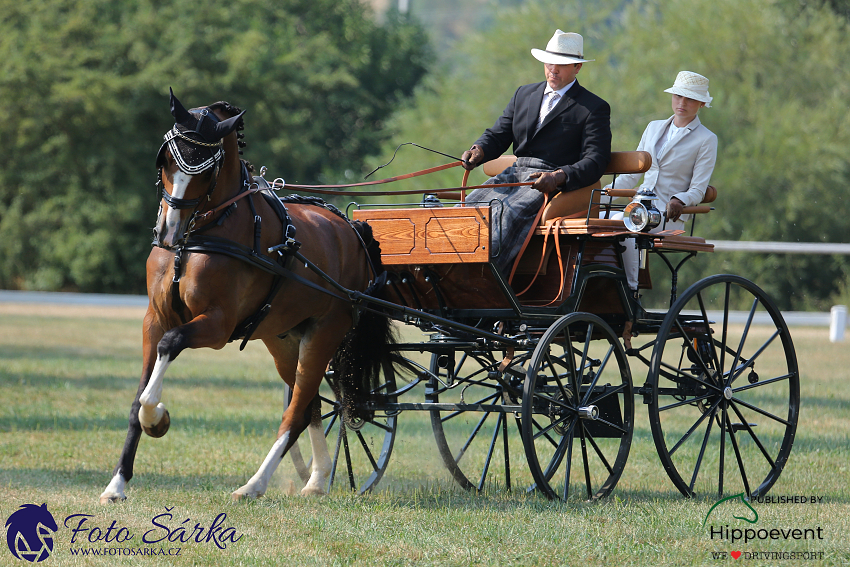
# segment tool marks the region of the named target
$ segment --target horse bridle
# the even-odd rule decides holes
[[[218,123],[218,118],[206,108],[200,111],[200,117],[195,130],[180,130],[177,123],[165,134],[163,143],[158,153],[157,161],[158,173],[158,186],[161,186],[161,198],[174,210],[197,208],[205,195],[209,201],[217,183],[217,179],[224,158],[223,139],[210,143],[198,138],[204,138],[200,133],[202,124],[207,117]],[[213,171],[210,185],[204,196],[191,199],[176,198],[167,192],[162,181],[162,167],[164,160],[164,153],[167,148],[170,152],[179,168],[185,174],[194,176],[204,172],[212,167]],[[178,144],[178,139],[194,146],[207,149],[210,156],[200,161],[183,155]]]

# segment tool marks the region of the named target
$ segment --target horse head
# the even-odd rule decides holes
[[[241,126],[244,112],[226,103],[216,103],[207,107],[186,110],[171,90],[170,96],[171,112],[175,120],[174,126],[165,134],[163,143],[158,153],[156,163],[162,188],[162,200],[155,230],[155,244],[167,248],[177,247],[184,243],[196,214],[207,204],[212,204],[213,194],[226,161],[227,153],[224,140]],[[228,162],[238,164],[238,155]],[[238,146],[233,140],[231,150]]]

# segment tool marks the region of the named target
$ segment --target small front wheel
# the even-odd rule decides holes
[[[634,426],[634,404],[631,375],[624,350],[612,329],[600,317],[586,313],[572,313],[561,318],[543,334],[530,360],[524,385],[522,405],[522,435],[528,463],[538,489],[549,498],[566,500],[572,496],[587,500],[605,497],[614,489],[624,469],[630,448]]]

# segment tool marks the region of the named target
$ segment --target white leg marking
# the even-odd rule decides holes
[[[100,496],[100,503],[105,504],[121,500],[125,500],[126,496],[124,490],[126,482],[121,473],[116,473],[104,491]]]
[[[244,498],[256,498],[265,494],[270,480],[280,462],[283,455],[283,451],[289,440],[290,432],[286,431],[275,443],[260,467],[253,477],[242,487],[232,493],[232,499],[237,500]]]
[[[313,457],[312,466],[312,470],[310,478],[301,492],[302,495],[324,495],[328,493],[326,489],[332,466],[332,464],[323,430],[321,426],[314,426],[312,423],[308,428],[311,444]]]
[[[164,374],[171,361],[167,355],[158,357],[148,383],[145,389],[140,397],[141,407],[139,411],[139,419],[141,424],[145,427],[149,427],[158,424],[165,412],[165,406],[160,403],[162,393]]]

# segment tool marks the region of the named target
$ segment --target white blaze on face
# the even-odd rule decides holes
[[[180,229],[180,211],[169,206],[165,218],[165,233],[162,238],[167,242],[174,242],[182,235],[178,232]],[[173,176],[173,185],[171,189],[171,196],[176,199],[184,199],[189,185],[193,178],[193,176],[186,174],[181,171],[176,171]]]

